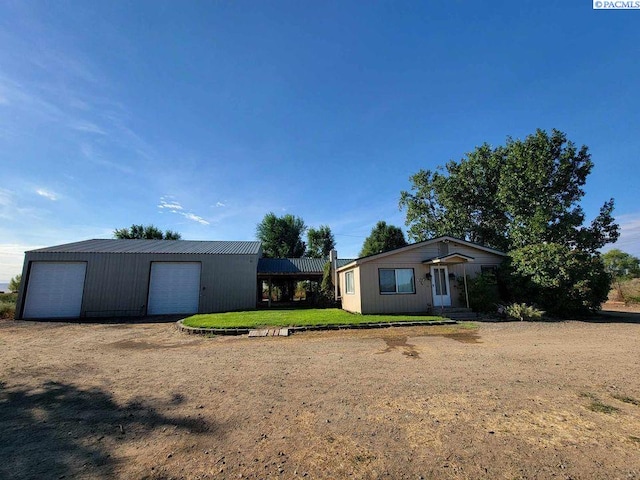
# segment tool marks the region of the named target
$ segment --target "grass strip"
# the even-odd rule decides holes
[[[243,328],[266,327],[309,326],[332,325],[355,325],[367,323],[407,322],[424,321],[442,321],[443,317],[423,315],[367,315],[353,314],[340,309],[279,309],[277,310],[258,310],[195,315],[187,318],[183,322],[184,326],[207,328]]]

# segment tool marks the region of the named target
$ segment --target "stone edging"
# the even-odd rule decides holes
[[[308,331],[344,330],[351,329],[368,329],[396,327],[454,325],[459,323],[453,320],[445,319],[440,321],[418,321],[396,322],[378,322],[354,324],[340,325],[291,326],[287,327],[290,333]],[[183,325],[183,320],[176,321],[176,326],[179,331],[189,334],[199,334],[204,335],[208,334],[219,335],[244,335],[249,333],[250,328],[218,328],[196,327],[191,327]]]

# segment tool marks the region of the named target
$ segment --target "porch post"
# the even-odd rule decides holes
[[[270,275],[268,278],[268,305],[269,309],[271,307],[272,297],[272,278]]]
[[[469,302],[468,289],[467,284],[466,267],[466,263],[463,263],[463,270],[464,286],[465,290],[466,304],[468,310],[470,307]]]

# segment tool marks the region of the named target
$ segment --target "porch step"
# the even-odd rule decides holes
[[[272,328],[270,329],[262,329],[250,330],[248,337],[258,337],[279,336],[289,336],[289,328]]]

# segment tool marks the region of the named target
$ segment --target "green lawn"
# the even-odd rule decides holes
[[[285,309],[281,310],[259,310],[195,315],[187,318],[183,322],[185,326],[195,327],[226,328],[279,327],[294,326],[339,325],[390,322],[433,321],[438,321],[443,318],[437,316],[417,315],[366,315],[352,314],[340,309]]]

